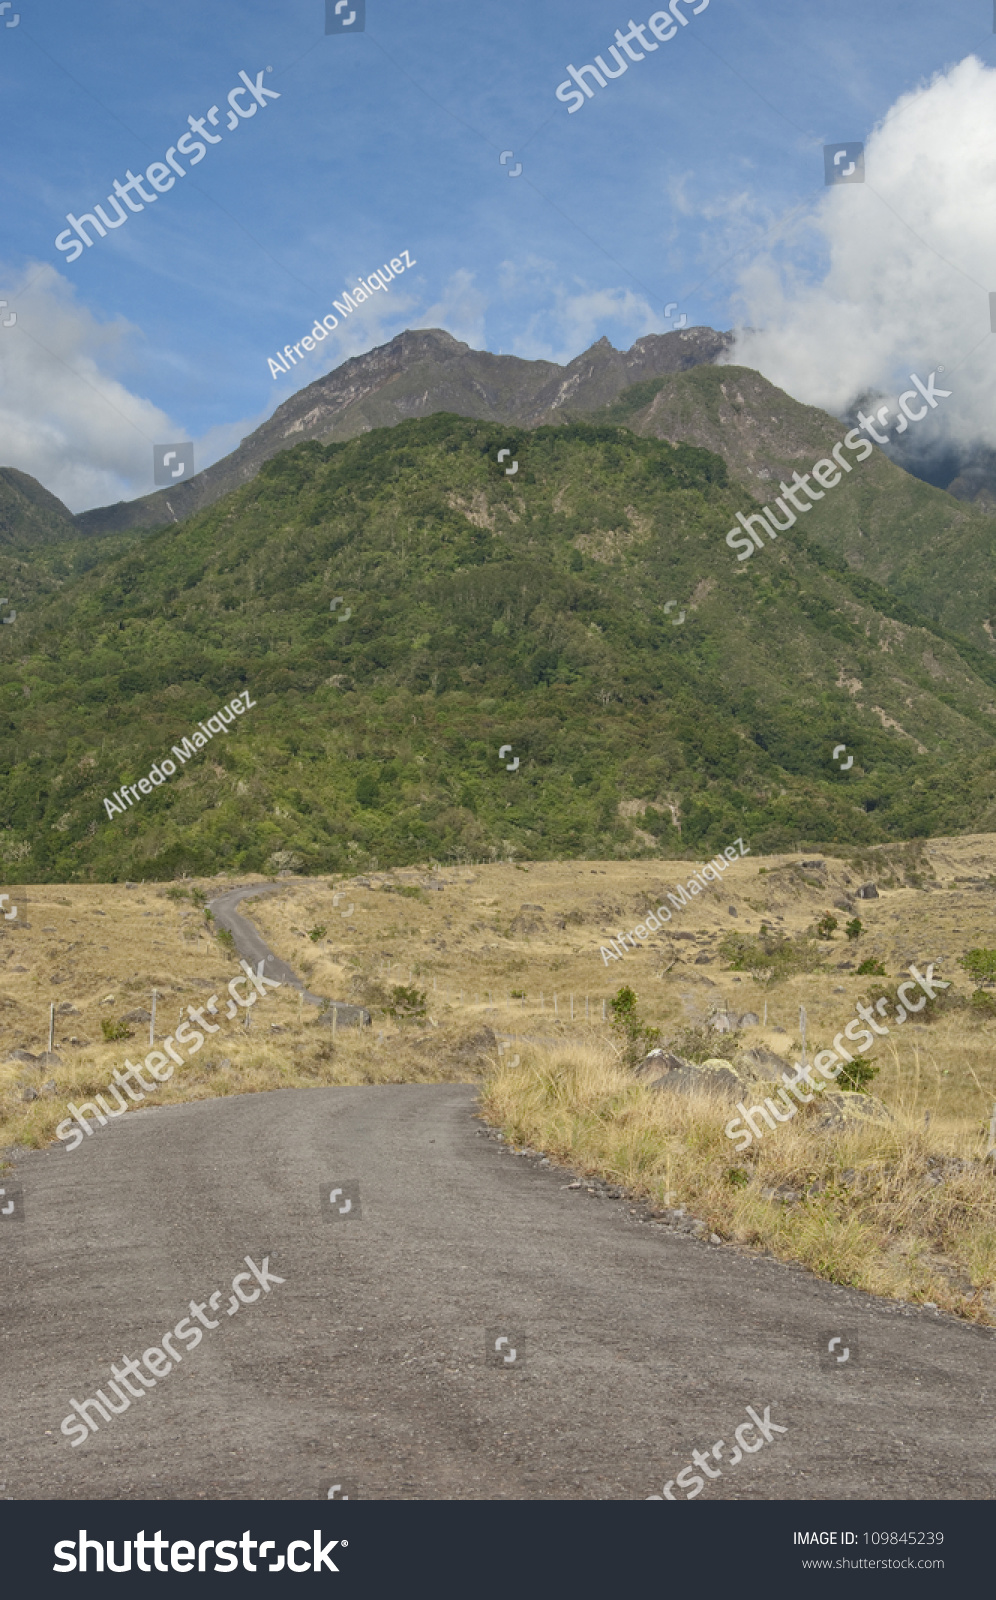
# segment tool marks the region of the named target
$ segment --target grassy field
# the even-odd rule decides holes
[[[254,1006],[251,1027],[228,1021],[156,1094],[154,1104],[314,1084],[481,1079],[486,1115],[515,1139],[642,1193],[656,1206],[687,1209],[721,1237],[804,1263],[823,1276],[905,1299],[927,1300],[982,1322],[996,1317],[996,1182],[980,1165],[996,1095],[996,1018],[966,1003],[973,986],[956,961],[967,949],[993,943],[996,837],[980,835],[886,847],[844,860],[817,853],[738,858],[722,881],[682,910],[639,951],[607,964],[599,951],[610,936],[629,931],[696,862],[575,862],[392,871],[339,881],[284,878],[280,893],[241,906],[314,993],[367,1005],[374,1026],[336,1033],[286,987]],[[146,1013],[157,990],[156,1040],[240,970],[202,908],[230,879],[166,885],[45,886],[10,892],[19,918],[0,922],[0,1144],[13,1151],[49,1144],[70,1100],[91,1099],[127,1057],[139,1063],[150,1047]],[[669,1039],[702,1031],[716,1009],[755,1013],[738,1041],[797,1059],[800,1005],[806,1007],[809,1056],[838,1032],[876,982],[893,982],[910,962],[940,971],[960,998],[929,1023],[893,1029],[869,1055],[881,1071],[871,1087],[895,1115],[891,1126],[842,1136],[814,1132],[802,1115],[741,1158],[721,1131],[730,1111],[705,1101],[657,1095],[631,1076],[602,1007],[623,983],[635,990],[643,1018]],[[764,923],[790,957],[771,971],[730,970],[728,937],[757,938]],[[44,1052],[54,1002],[56,1061],[10,1060],[10,1051]],[[424,1014],[405,1017],[397,987],[424,993]],[[518,1067],[501,1067],[496,1043],[513,1035]],[[829,911],[840,923],[829,940],[815,937],[816,922]],[[869,958],[885,968],[884,980],[856,974]],[[878,899],[853,899],[865,880],[878,884]],[[856,915],[864,926],[856,940],[844,937],[844,924]],[[731,1045],[716,1033],[713,1054],[723,1057]],[[102,1023],[131,1033],[105,1041]]]

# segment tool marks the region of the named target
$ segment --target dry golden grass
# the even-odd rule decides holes
[[[477,1079],[496,1052],[486,1030],[521,1036],[513,1048],[560,1086],[546,1103],[528,1077],[502,1074],[489,1091],[490,1113],[513,1118],[532,1143],[586,1163],[657,1198],[672,1166],[671,1186],[720,1233],[771,1249],[816,1271],[903,1298],[928,1298],[979,1319],[993,1288],[992,1181],[962,1173],[930,1193],[923,1189],[927,1159],[944,1155],[977,1161],[996,1099],[996,1025],[965,1008],[924,1027],[910,1022],[878,1041],[874,1090],[897,1115],[890,1132],[863,1130],[842,1141],[807,1134],[802,1114],[758,1147],[758,1183],[735,1190],[723,1175],[733,1166],[748,1167],[695,1104],[669,1106],[618,1072],[601,1003],[625,982],[635,988],[643,1017],[668,1036],[720,1006],[755,1011],[763,1021],[744,1030],[744,1045],[763,1045],[792,1058],[799,1045],[799,1005],[808,1015],[808,1051],[825,1045],[853,1014],[870,981],[855,975],[855,964],[870,955],[894,978],[910,962],[941,962],[961,994],[972,989],[954,958],[976,945],[992,945],[996,836],[931,841],[853,864],[814,851],[737,860],[717,887],[674,914],[672,923],[639,951],[606,966],[598,950],[609,935],[630,930],[696,862],[564,862],[371,872],[346,880],[283,879],[280,892],[241,907],[314,993],[367,1005],[375,1022],[370,1030],[340,1030],[334,1047],[311,1009],[290,989],[273,991],[255,1007],[249,1032],[229,1022],[154,1096],[158,1103],[319,1084]],[[150,1005],[153,986],[159,992],[156,1039],[171,1032],[186,1006],[221,992],[239,967],[191,900],[175,901],[166,885],[27,886],[29,927],[0,922],[0,1145],[37,1147],[52,1139],[69,1101],[93,1098],[127,1057],[138,1063],[148,1050],[148,1024],[134,1023],[132,1039],[105,1044],[100,1019]],[[824,948],[824,969],[768,985],[723,969],[717,951],[722,934],[757,931],[763,919],[791,936],[833,908],[841,928]],[[797,1187],[854,1167],[869,1174],[865,1188],[830,1191],[820,1203],[786,1207],[763,1199],[760,1188]],[[425,1026],[400,1025],[386,1013],[394,984],[409,982],[409,973],[429,999]],[[61,1064],[40,1067],[9,1060],[12,1048],[44,1051],[50,1001],[74,1007],[57,1019],[55,1046]],[[849,914],[833,904],[867,878],[876,878],[881,898],[856,903],[865,930],[856,944],[842,937]],[[183,886],[212,898],[233,880],[199,880]],[[888,858],[906,853],[906,871],[888,867]],[[823,870],[799,862],[823,856]]]
[[[518,1068],[498,1068],[484,1087],[485,1114],[515,1143],[538,1149],[579,1171],[622,1185],[661,1208],[685,1208],[720,1237],[800,1263],[828,1280],[908,1302],[933,1302],[943,1309],[979,1323],[996,1324],[996,1177],[979,1162],[985,1148],[970,1120],[950,1114],[925,1125],[916,1081],[908,1080],[893,1124],[829,1136],[799,1116],[738,1157],[723,1131],[731,1108],[706,1094],[658,1094],[635,1079],[603,1039],[544,1048],[525,1047]],[[927,1161],[939,1154],[972,1163],[934,1186]],[[793,1200],[766,1197],[765,1190],[803,1191],[820,1182],[820,1193]]]

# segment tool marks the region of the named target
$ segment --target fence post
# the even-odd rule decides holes
[[[573,1023],[574,1017],[574,997],[572,992],[570,998],[570,1010],[571,1020]]]
[[[48,1049],[50,1053],[53,1051],[54,1043],[54,1019],[55,1009],[54,1002],[50,1004],[50,1014],[49,1037]]]
[[[157,991],[153,987],[152,994],[152,1006],[150,1022],[150,1032],[149,1037],[150,1047],[154,1045],[154,1036],[156,1013]]]

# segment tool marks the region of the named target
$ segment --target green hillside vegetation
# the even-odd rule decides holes
[[[13,468],[0,468],[0,546],[32,546],[70,537],[75,531],[72,515],[59,499],[48,491],[34,478]]]
[[[352,869],[435,858],[682,855],[714,851],[742,835],[757,852],[793,848],[797,841],[844,846],[996,826],[995,661],[979,647],[959,649],[936,623],[798,530],[742,565],[723,542],[737,511],[754,505],[715,453],[592,422],[521,430],[440,414],[327,446],[309,441],[268,461],[253,481],[175,528],[48,548],[32,604],[0,638],[0,845],[6,882],[168,878],[182,872]],[[107,819],[102,797],[132,782],[244,686],[259,704],[129,813]],[[842,774],[829,759],[833,745],[845,742],[855,766]],[[495,463],[498,448],[511,447],[520,469],[511,479]]]
[[[996,518],[983,506],[968,505],[908,474],[878,449],[781,537],[792,544],[803,534],[855,574],[886,588],[915,614],[941,625],[945,637],[968,639],[981,653],[972,663],[996,659],[986,621],[996,622]],[[800,404],[751,368],[701,365],[689,371],[636,383],[587,421],[624,425],[642,435],[690,443],[722,454],[732,480],[744,484],[758,503],[771,503],[782,478],[790,481],[794,470],[804,473],[846,433],[849,425],[814,407]],[[914,430],[929,439],[930,416]],[[878,604],[875,588],[865,591],[872,604]]]

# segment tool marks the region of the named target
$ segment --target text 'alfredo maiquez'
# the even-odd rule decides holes
[[[183,764],[205,746],[215,733],[227,733],[236,719],[258,703],[251,700],[248,691],[244,691],[204,723],[200,723],[191,736],[185,736],[181,744],[173,746],[171,752]],[[124,785],[104,802],[108,817],[123,812],[144,795],[149,795],[177,771],[176,764],[168,758],[159,763],[154,763],[147,777],[139,779],[136,785]]]

